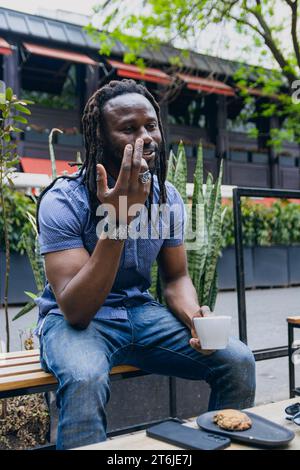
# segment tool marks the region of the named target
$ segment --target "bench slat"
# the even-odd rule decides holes
[[[127,365],[119,365],[121,366],[117,366],[113,367],[110,373],[112,375],[113,375],[121,373],[125,373],[130,372],[139,371],[140,369],[133,366]]]
[[[38,348],[34,350],[18,351],[0,354],[0,391],[18,390],[24,388],[33,388],[35,387],[56,384],[57,382],[56,378],[51,374],[47,373],[41,368],[40,361],[40,352]],[[112,375],[122,374],[139,371],[139,369],[133,366],[125,365],[120,365],[113,368],[110,373]]]
[[[56,378],[52,375],[41,370],[32,373],[16,375],[14,376],[0,377],[0,391],[16,390],[22,388],[41,386],[41,385],[56,384],[57,382]],[[132,366],[117,366],[112,369],[111,374],[123,373],[125,372],[138,371],[139,369]]]
[[[33,363],[35,364],[30,364],[20,365],[12,367],[8,367],[0,369],[0,378],[3,377],[17,377],[20,375],[25,374],[29,374],[35,372],[40,372],[38,371],[44,372],[42,368],[41,367],[40,363]],[[137,368],[130,366],[126,366],[122,365],[124,366],[118,366],[114,367],[111,371],[111,375],[114,375],[120,373],[125,373],[138,370]]]
[[[41,363],[40,362],[39,356],[31,356],[29,357],[22,358],[18,358],[10,359],[0,360],[0,376],[1,374],[1,369],[14,366],[19,366],[27,364]]]
[[[11,367],[2,368],[0,371],[0,377],[17,376],[23,374],[35,372],[40,371],[42,371],[41,366],[38,362],[34,364],[29,364]]]
[[[39,356],[39,349],[34,349],[32,350],[18,351],[6,353],[0,353],[0,360],[10,359],[26,357],[35,356]]]
[[[43,385],[53,384],[57,383],[56,378],[50,374],[42,371],[37,372],[29,374],[24,374],[17,376],[0,378],[0,390],[2,391],[15,390],[21,388],[33,387]]]

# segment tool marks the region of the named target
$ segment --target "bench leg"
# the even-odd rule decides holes
[[[176,418],[177,414],[177,410],[176,393],[176,378],[174,377],[169,377],[169,416],[172,418]]]
[[[294,398],[295,396],[295,371],[293,362],[292,358],[293,352],[294,332],[293,326],[292,324],[288,324],[288,353],[289,373],[289,394],[290,398]]]

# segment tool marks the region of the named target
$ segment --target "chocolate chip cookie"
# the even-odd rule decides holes
[[[213,418],[213,422],[221,428],[225,430],[232,431],[244,431],[251,428],[252,422],[250,418],[246,414],[234,409],[224,409],[226,410],[221,410],[215,414]]]

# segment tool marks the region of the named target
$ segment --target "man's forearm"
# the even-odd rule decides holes
[[[185,324],[190,328],[192,327],[192,319],[195,314],[199,312],[200,308],[196,291],[194,287],[190,277],[186,275],[167,283],[164,288],[164,296],[166,300],[168,306],[173,313]]]
[[[83,328],[87,327],[94,316],[104,302],[112,287],[117,273],[122,252],[124,245],[124,241],[119,240],[101,239],[100,237],[91,256],[81,269],[65,287],[57,299],[59,305],[66,318],[72,325]]]

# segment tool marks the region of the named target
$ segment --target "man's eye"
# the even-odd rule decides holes
[[[133,127],[131,126],[129,126],[125,128],[124,129],[123,131],[127,133],[128,133],[133,131]]]
[[[156,123],[152,123],[148,125],[148,128],[152,130],[157,128],[157,124]]]

